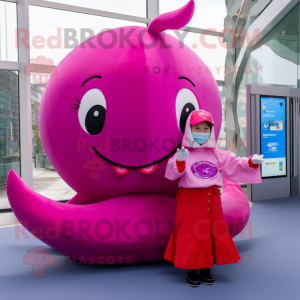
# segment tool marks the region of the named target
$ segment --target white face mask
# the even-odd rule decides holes
[[[200,144],[204,144],[209,138],[210,137],[210,133],[204,133],[192,132],[192,136],[195,141]]]

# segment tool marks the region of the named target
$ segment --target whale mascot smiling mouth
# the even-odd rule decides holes
[[[160,15],[152,21],[148,28],[136,26],[122,27],[100,33],[75,48],[58,64],[56,76],[50,77],[42,98],[39,116],[40,133],[44,149],[52,165],[64,181],[78,193],[68,203],[60,203],[40,195],[27,187],[16,172],[10,170],[7,182],[7,194],[13,211],[22,225],[43,242],[70,257],[91,263],[125,263],[162,259],[174,225],[176,205],[175,196],[179,182],[164,178],[167,162],[181,143],[187,116],[194,110],[203,109],[211,113],[215,121],[215,138],[219,136],[222,119],[222,106],[218,87],[212,73],[206,72],[207,66],[191,49],[164,31],[170,29],[179,29],[188,24],[194,14],[195,2],[190,0],[185,6],[173,12]],[[249,218],[249,202],[239,185],[223,178],[222,206],[229,233],[234,237],[244,228]]]

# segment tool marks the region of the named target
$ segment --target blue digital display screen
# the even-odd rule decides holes
[[[265,96],[261,96],[261,109],[260,107],[261,115],[261,152],[264,156],[264,161],[262,165],[262,178],[286,176],[287,175],[286,170],[286,98],[271,97]]]

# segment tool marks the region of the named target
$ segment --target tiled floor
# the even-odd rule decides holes
[[[20,228],[10,227],[0,229],[0,276],[1,280],[0,289],[0,299],[7,300],[54,300],[76,300],[89,299],[130,300],[134,299],[151,300],[169,299],[176,300],[188,299],[253,300],[299,300],[300,290],[300,258],[299,254],[300,244],[299,230],[300,226],[300,198],[283,198],[271,200],[253,202],[250,221],[243,233],[234,238],[234,242],[242,259],[237,263],[221,265],[214,265],[211,269],[216,282],[212,285],[205,285],[202,281],[198,288],[192,288],[186,284],[186,270],[174,267],[173,263],[164,260],[160,261],[146,261],[138,263],[120,264],[107,264],[92,265],[86,262],[72,261],[69,257],[45,244],[41,241],[32,237],[30,233],[15,235]],[[41,246],[54,260],[54,264],[44,265],[44,274],[36,274],[38,265],[24,260],[24,256]],[[93,243],[87,243],[87,247],[93,247]],[[74,248],[78,244],[73,241]]]

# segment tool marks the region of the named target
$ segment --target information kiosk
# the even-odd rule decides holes
[[[247,189],[247,193],[250,200],[254,201],[286,197],[295,197],[300,196],[299,155],[300,140],[299,119],[299,111],[300,89],[255,85],[247,85],[247,155],[260,154],[264,154],[264,163],[260,165],[262,180],[262,184],[248,184]]]

